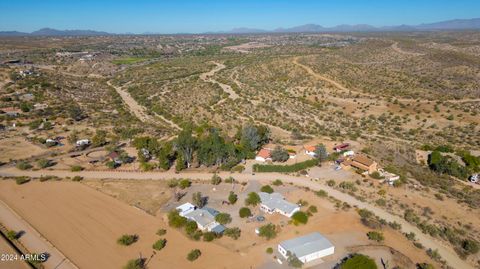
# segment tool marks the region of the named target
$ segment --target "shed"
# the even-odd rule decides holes
[[[304,263],[310,262],[314,260],[320,259],[323,257],[334,254],[334,250],[335,248],[331,242],[326,238],[318,232],[314,232],[303,236],[281,242],[278,246],[278,250],[281,255],[286,259],[288,259],[288,255],[291,254],[295,255],[298,259]]]

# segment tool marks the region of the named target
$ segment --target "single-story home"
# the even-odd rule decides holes
[[[330,241],[318,232],[314,232],[303,236],[288,240],[280,242],[278,246],[278,250],[281,255],[286,259],[288,259],[289,255],[295,255],[298,259],[304,263],[307,263],[315,260],[320,259],[326,256],[334,254],[335,247],[333,245]]]
[[[195,210],[197,208],[194,205],[188,202],[176,207],[176,209],[179,213],[180,216],[185,217],[185,215]]]
[[[258,194],[261,200],[260,208],[261,210],[270,214],[279,213],[290,218],[296,212],[300,210],[299,206],[293,203],[286,201],[284,197],[279,193],[274,193],[270,194],[265,192],[259,192]]]
[[[339,152],[346,150],[350,147],[350,144],[348,143],[343,143],[339,145],[338,145],[333,148],[334,151]]]
[[[209,231],[217,233],[221,233],[225,230],[224,226],[215,221],[215,216],[220,213],[216,210],[211,208],[205,207],[204,208],[196,209],[185,214],[184,217],[188,219],[196,222],[199,229],[203,231]]]
[[[309,146],[304,146],[305,152],[306,154],[311,156],[314,157],[316,156],[315,149],[316,151],[316,146],[311,145]]]
[[[266,148],[262,148],[257,154],[255,160],[258,161],[262,162],[271,161],[271,150]]]
[[[76,146],[79,147],[91,145],[89,144],[91,143],[89,139],[84,139],[76,141]]]
[[[376,171],[377,171],[377,163],[365,155],[361,154],[356,154],[351,161],[351,166],[357,168],[361,170],[366,171],[370,174]]]

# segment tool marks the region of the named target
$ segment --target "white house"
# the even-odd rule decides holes
[[[176,209],[179,213],[180,216],[185,217],[185,215],[195,210],[197,208],[192,204],[187,202],[177,207],[176,208]]]
[[[209,231],[217,233],[221,233],[225,230],[224,226],[215,221],[215,216],[219,214],[219,212],[212,208],[204,207],[205,208],[191,210],[183,216],[188,219],[196,222],[199,229],[203,231]]]
[[[257,154],[255,160],[258,161],[262,162],[271,161],[271,151],[270,149],[262,148]]]
[[[275,213],[279,213],[290,218],[294,213],[300,210],[300,207],[297,205],[286,201],[282,195],[278,193],[274,193],[270,194],[265,192],[258,192],[261,200],[260,209],[265,212],[271,214]]]
[[[90,145],[91,141],[90,143],[90,140],[87,139],[84,139],[76,141],[76,146],[78,147]]]
[[[335,248],[330,241],[319,233],[315,232],[310,234],[299,237],[281,242],[278,246],[278,252],[286,259],[288,259],[289,255],[295,255],[298,259],[304,263],[307,263],[315,260],[320,259],[326,256],[334,254]]]
[[[305,152],[308,155],[312,157],[315,157],[316,156],[315,149],[316,151],[316,146],[304,146]]]

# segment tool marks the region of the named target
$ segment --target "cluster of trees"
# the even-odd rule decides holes
[[[165,169],[169,169],[176,160],[176,170],[179,171],[194,165],[201,166],[217,166],[223,169],[230,169],[246,158],[254,158],[256,150],[266,143],[270,140],[270,130],[264,126],[257,126],[249,124],[241,127],[233,138],[222,135],[219,129],[211,127],[199,127],[194,129],[192,125],[188,124],[183,129],[174,141],[160,142],[152,137],[143,137],[137,138],[133,141],[133,145],[139,150],[139,160],[142,162],[148,162],[143,150],[147,150],[150,155],[154,156],[158,159],[160,168]]]
[[[428,162],[429,167],[434,171],[441,174],[446,174],[462,179],[467,179],[469,175],[468,169],[464,166],[458,163],[455,159],[450,156],[444,156],[440,151],[436,150],[429,155]]]

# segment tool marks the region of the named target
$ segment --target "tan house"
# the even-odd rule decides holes
[[[361,170],[368,171],[369,175],[370,174],[374,172],[377,171],[377,163],[371,159],[364,155],[358,154],[356,154],[352,160],[350,165]]]

